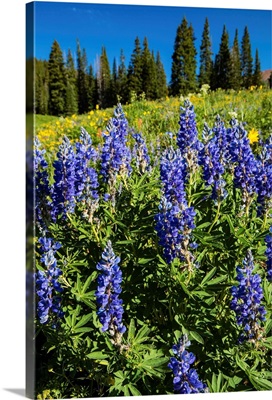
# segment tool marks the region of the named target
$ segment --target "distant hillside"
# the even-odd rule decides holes
[[[272,73],[272,69],[267,69],[269,70],[262,71],[262,80],[266,82],[267,82],[270,77],[271,73]]]

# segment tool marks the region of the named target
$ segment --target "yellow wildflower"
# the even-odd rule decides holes
[[[249,132],[248,137],[251,145],[252,144],[256,142],[258,142],[259,135],[257,130],[254,128],[252,128]]]

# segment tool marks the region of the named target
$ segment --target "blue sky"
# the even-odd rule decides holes
[[[149,48],[155,52],[160,51],[162,61],[169,81],[171,73],[171,59],[177,27],[185,16],[188,22],[192,24],[196,39],[195,44],[198,54],[197,59],[198,61],[201,39],[206,16],[209,21],[213,55],[218,52],[224,23],[229,34],[230,45],[232,45],[236,27],[238,31],[240,44],[245,26],[249,28],[253,59],[258,48],[262,71],[272,68],[272,40],[271,33],[272,11],[264,10],[226,9],[165,6],[141,6],[108,4],[48,2],[35,2],[35,56],[40,59],[48,59],[52,43],[56,39],[59,43],[65,55],[70,47],[74,56],[76,49],[76,40],[79,39],[81,47],[86,49],[89,64],[95,65],[96,56],[101,54],[101,47],[105,46],[111,67],[115,56],[119,62],[120,51],[122,47],[126,58],[126,65],[128,66],[133,49],[136,36],[140,37],[141,43],[146,35],[149,44]]]

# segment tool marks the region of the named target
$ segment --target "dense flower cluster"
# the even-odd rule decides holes
[[[104,134],[104,143],[101,154],[101,174],[103,177],[105,182],[107,182],[118,174],[123,175],[121,174],[127,175],[126,174],[130,173],[131,169],[130,163],[131,159],[130,149],[126,146],[128,131],[128,122],[123,112],[121,104],[118,104],[116,108],[114,113],[115,117],[111,119],[107,127],[107,133]]]
[[[179,394],[202,393],[206,390],[206,386],[199,378],[197,371],[190,366],[195,362],[196,357],[192,352],[188,352],[185,348],[190,346],[190,342],[188,339],[187,335],[184,335],[177,344],[172,347],[172,350],[175,356],[170,358],[170,362],[168,366],[173,372],[174,376],[173,383],[174,387],[174,391]]]
[[[224,136],[222,134],[222,130],[220,125],[216,130],[216,134],[212,137],[213,131],[205,124],[202,136],[205,144],[203,148],[199,153],[199,163],[203,168],[203,176],[206,186],[212,186],[212,198],[216,203],[221,201],[227,197],[227,192],[224,187],[225,187],[226,183],[222,177],[223,173],[225,172],[224,163],[222,148],[224,140]]]
[[[194,257],[188,248],[196,248],[196,243],[190,243],[191,235],[192,230],[195,228],[194,221],[195,212],[193,207],[189,207],[186,198],[185,186],[186,176],[186,163],[183,158],[179,149],[176,151],[171,147],[164,152],[161,160],[160,171],[162,186],[162,198],[159,207],[159,212],[155,217],[156,225],[155,227],[159,237],[159,243],[163,248],[164,256],[169,264],[174,258],[178,258],[182,261],[186,261],[186,266],[191,269]]]
[[[202,149],[203,145],[198,138],[198,133],[196,123],[196,118],[193,105],[189,100],[184,100],[184,107],[181,107],[181,111],[179,123],[180,127],[177,136],[177,144],[181,152],[182,156],[186,159],[187,163],[188,173],[193,172],[197,165],[198,157],[198,152]]]
[[[54,182],[52,196],[53,205],[52,210],[52,217],[53,221],[56,221],[57,217],[61,215],[65,220],[67,212],[71,213],[74,212],[75,204],[76,190],[75,186],[76,174],[75,172],[76,162],[75,154],[68,138],[64,136],[62,143],[59,147],[59,150],[57,154],[57,160],[55,160],[53,164],[54,170]]]
[[[39,239],[41,256],[40,262],[44,265],[44,270],[39,270],[36,274],[36,293],[39,298],[37,310],[38,317],[41,324],[44,324],[48,322],[50,318],[50,311],[55,314],[55,317],[51,315],[53,326],[55,326],[55,319],[62,318],[64,314],[61,310],[61,298],[54,293],[61,293],[63,289],[58,279],[62,272],[57,266],[57,261],[55,257],[56,251],[62,246],[57,242],[54,243],[51,238],[42,237]]]
[[[41,149],[41,144],[38,138],[35,136],[34,143],[34,155],[33,159],[34,165],[34,192],[35,200],[34,198],[35,210],[35,215],[36,223],[40,233],[46,233],[47,229],[45,222],[50,216],[50,201],[49,197],[51,193],[51,190],[49,184],[47,168],[49,167],[44,157],[46,151]]]
[[[241,343],[246,340],[254,341],[261,339],[260,328],[260,321],[264,321],[266,312],[265,308],[260,305],[263,296],[263,292],[261,286],[261,277],[257,274],[253,274],[254,265],[251,251],[248,252],[243,262],[243,266],[238,266],[236,270],[237,274],[238,286],[233,286],[231,289],[232,298],[230,308],[235,311],[236,315],[237,324],[242,326],[244,331],[239,338],[239,342]]]
[[[234,174],[234,185],[242,191],[242,196],[243,206],[249,207],[253,197],[256,192],[256,176],[258,172],[258,167],[257,162],[251,149],[247,133],[242,124],[238,125],[237,121],[234,118],[231,122],[232,128],[229,129],[228,132],[230,143],[230,151],[231,161],[235,163]]]
[[[95,294],[99,308],[97,313],[102,326],[102,331],[108,331],[115,339],[117,338],[126,331],[126,327],[122,324],[122,316],[124,311],[122,305],[123,301],[119,297],[121,292],[122,272],[119,266],[120,258],[115,256],[111,243],[109,240],[102,254],[102,258],[95,268],[101,272],[98,277],[98,286]]]
[[[257,195],[258,211],[258,215],[264,215],[272,206],[272,146],[271,139],[268,139],[264,144],[260,155],[258,158],[258,172],[256,176],[256,188],[258,196]]]
[[[136,166],[138,170],[139,170],[141,174],[145,173],[146,171],[150,171],[150,158],[148,154],[148,150],[145,141],[141,135],[140,133],[133,133],[132,136],[135,140],[135,145],[133,149],[133,155],[136,161]]]
[[[99,185],[98,182],[98,177],[97,173],[95,169],[89,166],[90,162],[97,160],[97,153],[92,145],[92,141],[89,135],[85,129],[81,128],[80,142],[75,143],[76,150],[75,171],[75,194],[79,202],[83,203],[86,207],[85,211],[84,216],[90,218],[97,207],[99,197],[98,194],[97,189]]]
[[[271,225],[269,232],[270,230],[270,234],[265,237],[265,242],[267,247],[265,253],[265,254],[267,258],[267,277],[270,282],[272,281],[272,227]]]

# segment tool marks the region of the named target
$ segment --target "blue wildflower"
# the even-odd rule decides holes
[[[62,271],[57,266],[57,261],[55,257],[56,251],[62,246],[57,242],[54,243],[51,238],[40,237],[38,241],[40,243],[41,263],[44,264],[44,270],[39,270],[36,274],[36,293],[39,298],[37,310],[38,317],[41,324],[46,324],[50,319],[53,323],[53,326],[56,326],[55,321],[58,318],[62,318],[64,314],[61,308],[61,298],[55,293],[61,293],[63,289],[58,279],[62,275]],[[50,312],[56,314],[55,316],[51,314],[51,319],[50,316]]]
[[[265,254],[267,258],[267,263],[266,261],[267,267],[267,278],[271,283],[272,279],[272,225],[269,230],[270,232],[270,234],[265,237],[266,249]]]
[[[34,165],[34,193],[35,215],[36,223],[40,233],[45,234],[47,231],[47,226],[46,222],[50,219],[50,212],[51,200],[50,202],[51,189],[49,184],[48,171],[48,165],[44,157],[46,151],[41,149],[41,144],[38,138],[35,136],[34,143],[34,159],[33,157]]]
[[[159,237],[159,243],[163,248],[164,256],[169,264],[174,258],[178,258],[182,261],[186,261],[186,265],[190,271],[193,262],[194,257],[188,248],[195,248],[197,243],[190,243],[192,230],[195,228],[194,220],[195,212],[193,207],[189,207],[186,198],[185,185],[187,173],[185,161],[179,149],[175,150],[171,147],[163,153],[160,168],[160,173],[162,184],[162,198],[159,207],[159,212],[155,217],[156,224],[155,228]]]
[[[94,162],[97,158],[97,153],[93,147],[91,138],[85,129],[82,127],[81,129],[80,142],[76,142],[75,146],[76,148],[75,165],[76,163],[75,174],[75,193],[77,201],[84,205],[85,209],[83,215],[91,220],[94,212],[98,205],[98,200],[99,198],[97,190],[98,186],[98,176],[96,170],[90,166],[90,161]]]
[[[181,107],[181,111],[179,123],[180,128],[177,135],[177,144],[180,150],[182,156],[186,159],[187,164],[188,174],[193,173],[197,166],[198,158],[198,152],[202,149],[203,145],[198,138],[198,133],[196,123],[196,118],[193,104],[188,100],[184,100],[184,107]]]
[[[108,331],[114,339],[115,343],[120,342],[121,335],[126,331],[126,327],[123,325],[122,318],[124,310],[122,306],[123,302],[119,297],[122,291],[121,287],[122,279],[122,272],[119,266],[120,258],[115,256],[111,243],[109,240],[102,254],[102,258],[95,268],[101,272],[98,277],[98,286],[95,295],[99,308],[97,313],[102,326],[102,331]]]
[[[67,213],[71,213],[74,212],[75,205],[76,189],[75,185],[76,177],[76,160],[74,152],[69,140],[65,135],[62,142],[63,143],[59,146],[59,150],[57,154],[57,160],[55,160],[53,164],[54,170],[54,180],[52,197],[53,203],[52,216],[54,222],[58,218],[56,217],[61,216],[65,219]]]
[[[246,212],[248,212],[249,207],[257,190],[256,185],[256,178],[258,171],[258,164],[251,149],[247,133],[242,124],[238,125],[237,121],[234,118],[231,122],[232,127],[228,130],[228,134],[230,143],[230,151],[231,161],[235,164],[234,173],[234,185],[241,190],[242,194],[242,199],[243,207],[246,207]]]
[[[261,339],[260,329],[260,321],[264,321],[266,312],[265,308],[260,305],[263,296],[263,292],[261,286],[261,277],[257,274],[253,274],[254,265],[251,251],[248,251],[246,256],[243,262],[243,266],[238,266],[236,270],[237,274],[238,286],[233,286],[231,289],[232,299],[230,305],[231,310],[235,311],[236,315],[237,324],[242,326],[244,331],[239,337],[239,344],[246,340],[252,341],[254,342]]]
[[[186,347],[189,347],[191,343],[188,339],[187,335],[184,335],[177,344],[172,347],[172,350],[175,356],[170,358],[170,362],[167,367],[173,371],[174,377],[173,381],[174,387],[174,391],[179,394],[202,393],[207,390],[207,386],[200,380],[197,371],[190,366],[195,362],[196,357],[193,353],[186,350]]]
[[[199,152],[199,163],[203,168],[203,175],[206,186],[212,186],[212,198],[216,203],[220,202],[227,197],[227,192],[224,188],[226,184],[222,176],[225,171],[222,154],[222,148],[223,136],[221,130],[223,129],[217,129],[217,135],[212,136],[213,131],[205,123],[203,133],[203,137],[205,145]]]
[[[135,140],[135,144],[133,149],[133,153],[134,157],[136,160],[136,166],[140,173],[142,174],[146,172],[146,171],[150,171],[150,158],[148,154],[148,150],[145,141],[141,135],[140,133],[133,133],[132,136]]]
[[[258,158],[258,165],[257,163],[258,171],[256,177],[257,205],[258,203],[258,215],[262,216],[266,214],[272,206],[272,144],[270,144],[270,138],[264,144],[261,152]]]

